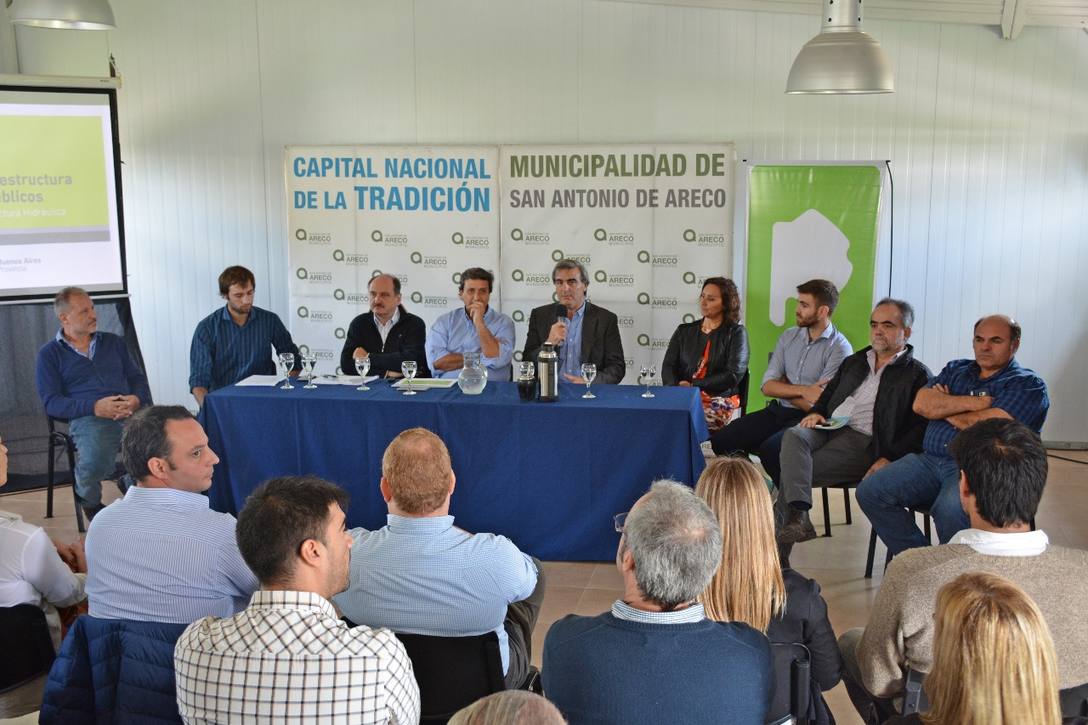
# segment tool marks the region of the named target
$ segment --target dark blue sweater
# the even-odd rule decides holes
[[[101,398],[116,395],[136,395],[144,406],[151,404],[151,396],[146,377],[132,359],[122,338],[111,333],[97,332],[94,357],[91,361],[55,339],[45,344],[38,353],[36,373],[38,391],[48,416],[71,419],[94,415],[94,403]]]
[[[648,624],[617,619],[610,612],[593,617],[569,615],[553,624],[544,643],[542,675],[545,695],[554,702],[571,725],[653,723],[762,725],[773,685],[772,660],[768,640],[756,630],[741,623],[718,623],[710,620],[678,624]]]

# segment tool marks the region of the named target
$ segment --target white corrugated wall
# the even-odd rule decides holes
[[[919,313],[914,340],[922,359],[937,370],[948,358],[970,356],[970,324],[985,311],[1011,312],[1025,324],[1021,362],[1039,371],[1050,384],[1053,408],[1043,436],[1052,441],[1088,441],[1088,34],[1080,30],[1027,27],[1017,41],[1002,41],[996,28],[921,22],[866,21],[893,61],[898,92],[886,97],[788,97],[782,92],[792,57],[819,26],[817,17],[592,0],[352,0],[301,2],[294,0],[112,0],[119,27],[109,38],[125,83],[120,95],[126,222],[134,311],[157,400],[187,402],[188,342],[196,321],[218,304],[214,278],[227,263],[246,263],[258,276],[258,303],[284,314],[287,282],[282,152],[287,144],[380,143],[524,143],[735,140],[740,158],[759,160],[891,160],[895,183],[893,293],[914,302]]]

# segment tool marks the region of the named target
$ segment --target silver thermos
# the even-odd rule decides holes
[[[555,402],[558,398],[558,378],[559,374],[558,363],[558,353],[554,344],[545,342],[538,354],[537,367],[537,377],[539,386],[538,393],[538,400],[545,402]]]

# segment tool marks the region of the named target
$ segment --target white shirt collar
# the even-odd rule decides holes
[[[1017,533],[995,533],[969,528],[956,533],[948,543],[953,544],[964,544],[981,554],[997,556],[1015,556],[1020,557],[1037,556],[1045,552],[1049,543],[1048,536],[1041,530]]]

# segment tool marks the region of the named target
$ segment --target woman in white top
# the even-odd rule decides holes
[[[81,571],[86,572],[86,562],[81,544],[55,545],[42,528],[24,522],[19,515],[0,510],[0,607],[11,607],[23,604],[30,604],[41,607],[46,614],[55,649],[60,650],[61,626],[56,607],[70,606],[84,600],[85,573],[74,573],[62,556]],[[26,700],[23,686],[0,696],[0,718],[21,715],[19,702]],[[0,441],[0,486],[6,483],[8,466],[7,448]],[[37,684],[37,699],[39,703],[44,677],[28,685]]]

